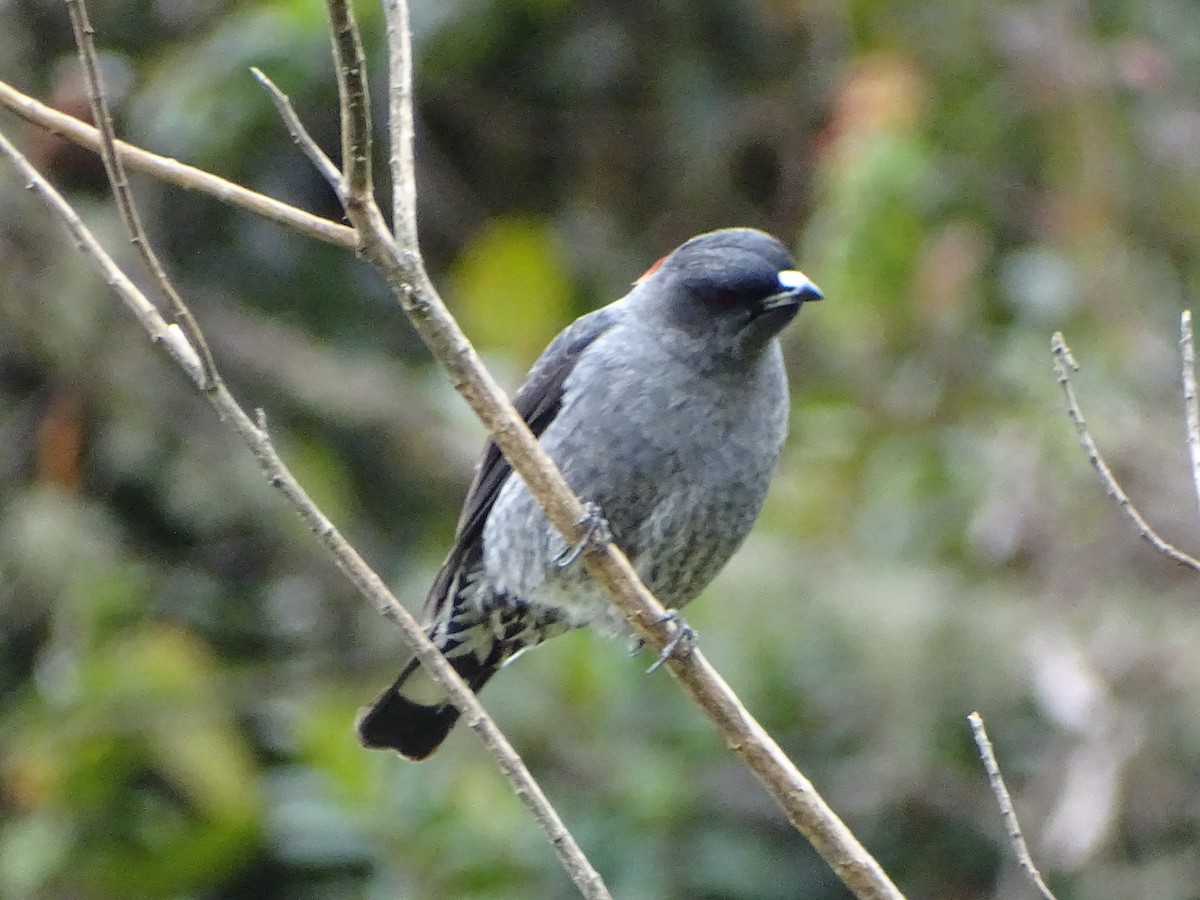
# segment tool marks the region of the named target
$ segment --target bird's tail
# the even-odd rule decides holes
[[[357,729],[360,741],[367,748],[393,749],[411,760],[424,760],[443,742],[460,716],[460,710],[448,702],[444,692],[427,674],[417,658],[413,658],[405,667],[395,682],[358,718]],[[448,661],[474,692],[478,692],[502,665],[506,657],[498,653],[488,653],[482,661],[473,653],[467,652],[460,655],[448,656]]]
[[[446,619],[429,626],[428,633],[450,664],[474,692],[478,692],[501,667],[525,650],[570,628],[552,609],[533,614],[528,604],[513,601],[502,595],[482,604],[464,602],[452,605]],[[444,690],[428,674],[417,659],[412,658],[395,681],[358,719],[357,728],[361,744],[370,748],[390,748],[413,760],[424,760],[443,742],[459,717],[461,711],[450,703]]]

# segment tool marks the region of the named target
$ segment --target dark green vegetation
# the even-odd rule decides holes
[[[787,240],[827,297],[786,334],[794,401],[793,435],[759,529],[714,587],[687,612],[707,654],[912,898],[1009,898],[1029,895],[1010,857],[964,718],[976,707],[985,714],[1038,861],[1062,898],[1194,897],[1200,878],[1200,600],[1196,578],[1146,549],[1102,492],[1077,448],[1050,370],[1049,333],[1063,328],[1085,368],[1077,382],[1102,447],[1149,519],[1184,545],[1198,534],[1183,437],[1176,345],[1178,313],[1200,299],[1200,10],[1189,0],[1084,4],[685,2],[574,4],[552,0],[416,0],[422,231],[436,279],[471,336],[510,384],[567,320],[610,299],[682,237],[723,224],[759,225]],[[0,196],[0,897],[571,897],[571,884],[467,730],[421,766],[357,748],[351,719],[404,656],[395,635],[335,572],[237,443],[154,350],[6,166]],[[239,397],[268,411],[281,452],[361,551],[416,607],[445,550],[481,436],[371,272],[353,257],[200,197],[137,180],[147,217]],[[521,659],[484,696],[619,898],[832,898],[846,895],[673,686],[613,645],[579,633]],[[257,64],[290,93],[319,141],[336,150],[335,93],[321,3],[116,3],[92,10],[123,98],[123,133],[135,141],[335,218],[337,204],[289,141],[246,67]],[[17,0],[0,6],[0,78],[43,98],[76,92],[65,8]],[[71,196],[114,252],[125,244],[94,162],[1,115],[0,123]],[[364,4],[377,107],[384,108],[378,11]]]

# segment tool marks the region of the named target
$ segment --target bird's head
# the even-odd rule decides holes
[[[646,302],[655,307],[667,325],[712,348],[715,356],[742,359],[755,358],[795,316],[804,302],[822,299],[822,293],[810,279],[798,270],[792,256],[780,242],[764,232],[748,228],[728,228],[693,237],[655,264],[637,281]]]

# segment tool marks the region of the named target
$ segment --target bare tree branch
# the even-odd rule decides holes
[[[251,67],[252,74],[268,92],[277,111],[284,122],[293,140],[317,170],[337,193],[343,185],[342,175],[335,164],[324,152],[303,126],[288,97],[258,67]]]
[[[1061,333],[1057,332],[1052,337],[1052,350],[1055,360],[1055,370],[1066,402],[1068,414],[1075,426],[1080,443],[1087,457],[1105,485],[1107,491],[1117,502],[1143,538],[1161,553],[1178,563],[1200,572],[1200,561],[1179,550],[1159,536],[1143,517],[1121,487],[1097,448],[1082,414],[1070,380],[1070,373],[1079,369],[1065,342]]]
[[[1012,846],[1019,862],[1045,900],[1056,900],[1033,861],[1019,823],[1012,801],[996,759],[993,748],[980,713],[972,712],[968,718],[978,750],[1003,819]]]
[[[390,149],[390,164],[393,186],[393,214],[395,239],[400,248],[419,255],[416,207],[417,200],[414,155],[414,112],[411,25],[407,0],[383,0],[388,51],[388,70]]]
[[[120,213],[132,243],[138,251],[152,279],[168,301],[174,317],[181,326],[198,355],[201,368],[201,390],[207,390],[217,382],[218,375],[208,344],[196,321],[169,279],[146,234],[130,189],[123,164],[114,147],[115,140],[113,120],[100,81],[99,68],[94,45],[94,32],[88,18],[86,4],[81,0],[66,0],[80,60],[87,86],[88,97],[94,120],[98,123],[101,137],[100,150],[105,169]]]
[[[324,242],[352,249],[357,245],[353,230],[344,225],[327,220],[250,190],[235,183],[167,157],[160,156],[119,140],[113,143],[116,157],[132,168],[184,189],[206,194],[228,204],[240,207],[297,232]],[[0,81],[0,103],[22,119],[92,150],[99,151],[102,139],[97,128],[47,106]]]
[[[327,0],[326,4],[330,17],[332,47],[336,64],[335,69],[338,82],[343,155],[342,166],[344,181],[352,202],[361,203],[373,196],[371,165],[372,130],[368,85],[365,76],[365,61],[359,27],[349,0]]]
[[[1200,401],[1197,391],[1195,348],[1191,311],[1186,309],[1181,316],[1181,350],[1187,434],[1187,441],[1190,453],[1193,480],[1198,500],[1200,503]]]

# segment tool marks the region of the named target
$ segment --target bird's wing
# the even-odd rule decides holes
[[[524,383],[513,398],[513,404],[535,436],[540,436],[554,419],[561,408],[564,383],[584,350],[614,325],[615,317],[610,308],[605,307],[579,319],[556,337],[537,360]],[[431,622],[436,619],[458,573],[464,565],[481,554],[483,529],[489,513],[512,470],[494,441],[489,438],[466,497],[458,523],[454,545],[431,587],[425,606],[426,621]]]

